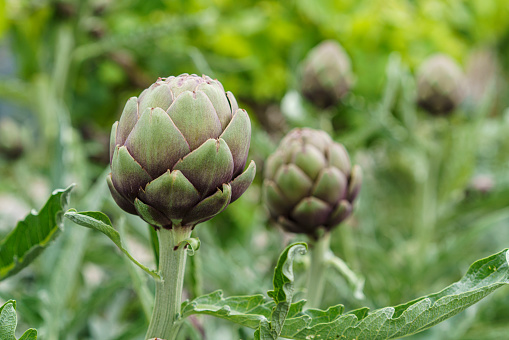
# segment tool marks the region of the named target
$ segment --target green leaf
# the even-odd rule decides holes
[[[37,331],[34,329],[28,329],[22,336],[19,340],[36,340],[37,338]]]
[[[201,241],[197,238],[191,238],[191,237],[182,241],[177,245],[177,249],[180,249],[184,247],[187,247],[187,252],[189,256],[194,256],[195,252],[200,249]]]
[[[0,281],[17,273],[33,261],[60,233],[63,229],[62,220],[62,215],[68,204],[70,192],[75,185],[72,185],[65,189],[55,190],[42,209],[38,212],[32,212],[22,221],[18,222],[17,226],[0,242]]]
[[[369,313],[367,308],[358,309],[342,316],[342,306],[331,307],[326,311],[308,310],[293,318],[287,319],[281,335],[293,339],[370,339],[396,339],[425,330],[451,317],[477,302],[495,290],[509,283],[509,257],[508,250],[503,251],[474,263],[463,278],[440,292],[423,297],[395,307],[386,307]],[[305,327],[293,327],[293,319],[309,322]]]
[[[254,336],[254,340],[277,340],[277,336],[275,339],[271,329],[269,321],[265,319],[260,322],[260,324],[259,328],[255,331]]]
[[[148,268],[134,259],[123,245],[120,235],[117,230],[114,229],[108,216],[103,213],[98,211],[78,212],[73,209],[71,209],[63,215],[75,223],[85,227],[97,230],[108,236],[119,249],[135,264],[155,279],[160,280],[160,277],[157,272]]]
[[[225,319],[249,328],[257,329],[255,338],[265,340],[273,340],[277,339],[287,316],[301,316],[304,300],[292,304],[293,290],[293,273],[292,264],[296,253],[305,251],[307,247],[305,243],[296,243],[287,247],[283,252],[280,257],[274,273],[274,290],[268,293],[275,301],[269,301],[262,295],[240,296],[224,298],[220,290],[197,298],[190,302],[185,301],[182,305],[182,312],[183,318],[193,314],[205,314]],[[307,325],[304,321],[300,323],[303,327]],[[292,322],[298,322],[296,317]]]
[[[17,319],[15,311],[15,301],[10,300],[4,304],[1,308],[0,317],[0,339],[5,340],[15,340],[15,331],[17,323]]]
[[[267,320],[271,314],[271,310],[274,305],[271,301],[267,302],[266,298],[260,294],[248,296],[240,296],[224,298],[222,291],[218,290],[209,294],[198,297],[190,302],[187,301],[182,304],[182,314],[184,318],[193,314],[204,314],[222,318],[241,325],[251,328],[257,328],[262,320]]]
[[[268,295],[273,299],[276,305],[272,311],[270,326],[272,336],[274,340],[277,340],[282,330],[291,306],[294,290],[293,261],[297,253],[304,254],[307,250],[307,245],[304,243],[294,243],[287,247],[280,256],[278,263],[274,271],[274,275],[273,280],[274,290],[268,291]],[[266,327],[262,323],[260,326],[261,336],[263,334],[262,328]]]
[[[293,295],[293,282],[294,278],[293,271],[293,260],[297,252],[304,254],[307,249],[306,243],[293,243],[287,247],[280,256],[274,272],[273,280],[274,290],[268,292],[269,297],[273,298],[276,304],[290,300]]]
[[[330,307],[326,310],[310,309],[303,311],[304,300],[290,304],[286,316],[281,333],[277,334],[277,323],[282,321],[277,317],[282,317],[292,293],[292,283],[291,267],[285,260],[292,259],[298,248],[294,248],[293,255],[287,248],[280,258],[274,275],[275,289],[270,294],[277,298],[278,305],[271,301],[266,301],[263,295],[243,296],[224,298],[221,291],[199,297],[192,301],[183,303],[182,308],[183,317],[195,314],[205,314],[225,319],[256,330],[254,339],[267,340],[275,340],[279,336],[290,339],[304,340],[311,339],[354,339],[359,340],[396,339],[423,331],[457,314],[499,288],[509,283],[509,254],[508,249],[474,263],[463,278],[440,292],[423,297],[395,307],[388,307],[370,312],[366,307],[357,309],[344,314],[344,307],[340,305]],[[278,309],[280,302],[282,307]],[[284,295],[286,300],[281,299]]]
[[[17,324],[17,318],[15,309],[16,307],[16,303],[14,300],[10,300],[0,307],[0,340],[16,340],[15,333],[16,328]],[[34,329],[28,329],[22,336],[19,340],[35,340],[37,337],[37,331]]]

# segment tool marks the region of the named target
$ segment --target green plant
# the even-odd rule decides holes
[[[360,191],[363,173],[358,165],[352,166],[347,152],[343,145],[335,142],[323,131],[304,128],[291,130],[283,139],[275,152],[268,158],[265,170],[264,189],[264,199],[273,219],[286,230],[290,232],[307,234],[313,243],[312,252],[312,260],[308,276],[307,297],[309,306],[319,308],[324,287],[324,276],[329,264],[339,264],[339,268],[356,287],[358,296],[362,296],[362,283],[340,259],[332,255],[329,247],[331,230],[351,215],[354,202]]]
[[[174,340],[177,334],[186,258],[186,249],[193,244],[189,239],[192,231],[197,224],[208,220],[226,208],[228,204],[240,197],[252,182],[255,174],[255,165],[253,161],[244,173],[250,141],[250,122],[246,111],[239,109],[233,94],[224,91],[221,83],[206,76],[201,77],[185,74],[176,77],[161,78],[138,97],[129,98],[119,122],[114,123],[111,135],[110,158],[112,172],[108,178],[108,185],[117,204],[127,212],[138,215],[157,230],[159,242],[159,266],[154,309],[146,339],[157,337]]]
[[[332,306],[327,312],[309,308],[311,301],[304,304],[307,274],[317,247],[310,242],[309,256],[299,257],[297,249],[288,251],[288,258],[295,256],[294,281],[290,283],[278,269],[278,283],[293,287],[292,306],[285,314],[285,298],[278,294],[277,302],[265,296],[279,252],[290,243],[308,241],[307,235],[287,233],[267,226],[269,216],[262,202],[262,176],[256,176],[249,190],[235,203],[193,231],[192,246],[195,250],[198,236],[203,246],[187,259],[183,297],[186,301],[178,339],[251,339],[263,320],[260,336],[293,338],[338,336],[376,338],[369,325],[380,329],[379,337],[401,337],[433,325],[420,319],[394,331],[417,313],[430,319],[456,302],[460,310],[483,294],[504,284],[495,277],[504,272],[503,253],[476,263],[455,288],[421,301],[395,308],[383,308],[428,295],[458,280],[472,262],[507,247],[509,221],[507,159],[509,152],[506,85],[508,40],[505,1],[415,2],[406,0],[346,2],[299,0],[288,6],[279,1],[225,0],[211,4],[200,0],[179,1],[24,1],[0,1],[0,140],[1,145],[17,152],[0,152],[0,288],[0,304],[16,299],[17,332],[33,327],[44,339],[139,340],[145,336],[152,314],[158,263],[157,232],[133,214],[127,214],[114,203],[105,180],[109,172],[108,137],[125,101],[147,87],[160,75],[194,73],[217,77],[249,113],[253,130],[249,157],[261,168],[284,133],[296,127],[320,128],[347,147],[352,163],[363,166],[363,187],[351,216],[330,231],[330,251],[325,257],[337,270],[327,270],[321,307]],[[327,40],[341,42],[355,72],[355,83],[339,103],[323,109],[300,100],[302,67],[312,48]],[[469,84],[469,93],[452,116],[430,117],[417,110],[414,74],[427,56],[443,52],[464,68]],[[415,336],[411,340],[502,339],[509,333],[506,311],[509,298],[505,287],[462,314]],[[12,117],[21,127],[22,154],[15,132],[3,118]],[[480,49],[489,51],[491,58],[471,64],[470,55]],[[478,175],[491,177],[494,186],[475,189]],[[51,192],[74,182],[71,200],[67,189]],[[69,218],[100,231],[76,227]],[[493,274],[493,258],[501,260]],[[373,311],[362,316],[366,305]],[[427,302],[441,308],[425,308]]]
[[[327,40],[314,47],[303,62],[301,79],[300,83],[303,96],[318,107],[324,109],[338,104],[351,88],[353,81],[353,77],[350,58],[338,42],[331,40]]]
[[[432,56],[425,60],[418,70],[417,77],[417,102],[419,106],[434,115],[445,115],[455,110],[465,96],[466,86],[464,75],[460,67],[449,57],[445,55],[439,54]]]

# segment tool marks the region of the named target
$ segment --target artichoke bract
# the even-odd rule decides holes
[[[264,199],[272,218],[285,229],[290,232],[307,234],[316,238],[320,227],[329,230],[336,226],[348,217],[352,211],[352,204],[358,195],[362,180],[362,174],[361,169],[358,165],[352,166],[347,152],[343,145],[335,142],[323,131],[306,128],[297,128],[288,133],[283,139],[277,149],[267,160],[264,175]]]
[[[126,212],[137,215],[156,228],[170,229],[175,226],[194,226],[211,218],[226,208],[228,204],[239,198],[253,181],[256,169],[253,160],[243,173],[250,144],[251,128],[249,116],[245,110],[239,108],[232,92],[225,92],[221,83],[207,76],[183,75],[160,78],[137,98],[133,97],[128,100],[119,121],[114,123],[111,134],[110,151],[111,172],[107,179],[109,188],[116,203]]]
[[[353,76],[351,70],[351,62],[348,55],[338,42],[331,40],[325,40],[310,51],[303,63],[301,86],[301,92],[307,99],[317,107],[324,108],[338,104],[349,90],[352,84]]]
[[[442,54],[436,54],[427,59],[421,66],[417,73],[417,104],[428,112],[434,115],[445,115],[451,113],[460,103],[464,97],[465,88],[464,87],[464,76],[462,71],[458,64],[449,57]]]

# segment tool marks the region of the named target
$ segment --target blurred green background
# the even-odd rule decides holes
[[[32,209],[39,209],[52,190],[77,183],[71,206],[81,210],[104,210],[116,225],[125,225],[130,249],[146,262],[153,262],[147,226],[137,218],[123,214],[112,201],[104,183],[108,168],[109,132],[129,97],[136,96],[159,77],[189,73],[206,74],[221,81],[251,116],[253,128],[250,157],[256,160],[259,174],[246,194],[219,216],[196,228],[203,245],[188,269],[186,297],[223,289],[226,295],[262,293],[270,288],[272,271],[280,251],[290,242],[307,238],[284,233],[270,222],[260,197],[264,160],[276,147],[281,137],[293,127],[306,126],[325,129],[335,140],[345,144],[353,161],[364,168],[364,183],[353,217],[333,232],[332,248],[365,281],[364,300],[355,299],[348,282],[333,270],[328,277],[326,299],[322,307],[343,302],[347,310],[363,306],[374,308],[399,304],[440,289],[459,279],[472,262],[509,246],[509,94],[507,86],[509,57],[509,2],[502,0],[485,1],[341,0],[248,1],[244,0],[112,1],[0,0],[0,237],[6,234]],[[0,283],[0,300],[17,299],[21,325],[38,328],[41,339],[142,339],[147,324],[140,302],[146,277],[130,268],[105,237],[67,223],[65,233],[33,264],[15,277]],[[327,38],[338,41],[350,56],[355,80],[349,93],[337,106],[323,110],[314,107],[298,94],[302,61],[312,48]],[[463,67],[468,90],[462,105],[450,116],[434,118],[415,106],[415,71],[427,57],[437,52],[446,53]],[[509,333],[509,290],[502,289],[464,313],[411,339],[504,339]],[[253,332],[216,319],[200,318],[187,325],[182,336],[191,339],[251,339]],[[304,257],[295,269],[303,287],[307,262]]]

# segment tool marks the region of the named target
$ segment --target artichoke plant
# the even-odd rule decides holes
[[[335,142],[323,131],[306,128],[298,128],[293,130],[284,137],[276,151],[269,157],[266,164],[264,176],[264,198],[272,218],[285,229],[290,232],[307,234],[316,238],[320,227],[330,230],[348,217],[352,211],[352,205],[359,192],[362,179],[361,169],[358,165],[352,166],[347,152],[343,145]]]
[[[417,74],[417,101],[418,105],[428,112],[434,115],[445,115],[451,113],[460,103],[464,97],[465,88],[463,83],[464,79],[463,72],[456,62],[446,55],[440,54],[436,54],[427,59],[420,67]]]
[[[29,140],[28,139],[29,133],[22,125],[12,118],[8,116],[0,117],[0,157],[4,157],[9,160],[14,160],[19,158],[23,153],[25,149],[25,145],[28,145]]]
[[[338,42],[331,40],[325,40],[311,50],[303,63],[301,86],[301,92],[309,101],[318,107],[323,108],[336,105],[345,95],[349,90],[352,85],[353,79],[350,58]]]
[[[111,172],[107,179],[110,191],[117,204],[125,211],[137,215],[156,228],[170,229],[174,226],[194,226],[213,217],[242,195],[251,183],[255,175],[255,165],[253,160],[244,172],[250,143],[251,128],[249,116],[245,110],[239,108],[232,92],[225,92],[221,83],[207,76],[183,75],[160,78],[137,98],[133,97],[128,100],[119,121],[114,123],[111,134],[110,151]]]

